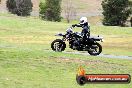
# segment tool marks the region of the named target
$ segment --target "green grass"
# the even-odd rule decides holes
[[[2,49],[1,48],[0,61],[0,76],[1,74],[0,81],[0,87],[3,88],[51,88],[80,88],[80,86],[76,84],[75,77],[75,76],[77,72],[77,68],[81,65],[85,68],[86,72],[90,74],[93,73],[107,73],[105,74],[111,73],[118,74],[122,73],[127,74],[131,74],[132,73],[131,68],[132,70],[132,61],[130,60],[124,60],[100,58],[101,57],[84,56],[68,54],[52,52],[41,49],[44,46],[26,45],[27,46],[14,45],[10,44],[10,47],[7,48],[8,45],[3,44],[7,47]],[[103,84],[105,85],[99,84],[95,85],[91,84],[89,85],[85,85],[84,88],[87,88],[87,86],[90,86],[90,88],[105,88],[107,85],[107,88],[111,88],[111,84]],[[119,84],[112,85],[113,87],[114,88],[119,88],[117,87],[124,88],[130,88],[128,87],[132,85],[130,84],[125,84],[119,85]]]
[[[131,74],[132,76],[132,60],[122,59],[116,59],[104,58],[100,57],[86,56],[71,54],[59,53],[51,51],[50,47],[50,43],[55,39],[58,38],[54,36],[56,33],[61,32],[65,33],[66,28],[72,24],[61,23],[49,22],[42,21],[37,18],[30,17],[26,18],[21,18],[13,15],[5,14],[1,14],[0,17],[0,88],[81,88],[76,82],[75,78],[77,73],[77,68],[81,65],[83,66],[87,73],[92,74],[92,73],[97,74],[97,73],[106,74],[113,74],[111,73],[118,74],[122,73],[125,74]],[[97,35],[95,34],[100,34],[105,37],[105,41],[106,42],[102,43],[103,47],[103,53],[109,54],[126,55],[132,55],[132,45],[131,47],[132,39],[132,34],[131,36],[132,31],[131,28],[112,27],[96,26],[92,25],[91,30],[92,34]],[[86,87],[95,88],[130,88],[132,85],[132,83],[128,84],[91,84],[83,86],[83,88],[88,88]],[[81,31],[78,28],[74,30],[77,31]],[[71,49],[67,48],[66,50],[67,52]]]

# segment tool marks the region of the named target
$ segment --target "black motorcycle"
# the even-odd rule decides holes
[[[96,41],[101,41],[102,43],[103,38],[98,36],[96,37],[91,37],[91,36],[86,39],[85,40],[84,42],[83,35],[81,33],[77,32],[73,32],[73,27],[71,27],[66,30],[66,34],[64,34],[60,33],[55,36],[60,36],[64,37],[62,39],[58,39],[54,40],[51,44],[51,47],[53,51],[61,52],[65,50],[66,46],[65,40],[66,42],[66,39],[69,43],[69,47],[74,50],[83,51],[89,51],[87,52],[91,55],[95,55],[93,56],[99,55],[102,51],[102,46]]]

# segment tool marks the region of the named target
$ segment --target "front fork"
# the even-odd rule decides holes
[[[64,37],[63,36],[62,41],[66,41],[66,38]]]

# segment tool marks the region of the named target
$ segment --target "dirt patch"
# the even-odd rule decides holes
[[[57,57],[51,56],[51,58],[54,58],[59,64],[59,62],[72,63],[82,64],[89,65],[93,65],[102,64],[113,65],[124,66],[126,65],[114,63],[100,60],[84,60],[76,58],[75,59],[63,57]]]
[[[130,70],[125,69],[129,67],[128,66],[124,64],[117,63],[111,62],[100,60],[84,60],[76,58],[75,59],[64,57],[56,57],[52,56],[52,57],[49,58],[52,59],[57,63],[60,64],[68,64],[66,65],[71,64],[72,64],[72,63],[77,65],[79,67],[81,65],[85,67],[85,65],[87,69],[84,70],[88,71],[86,70],[88,70],[89,73],[92,73],[94,71],[92,70],[97,70],[102,72],[103,70],[106,74],[107,72],[118,71],[116,72],[121,71],[125,73],[127,71],[128,72],[129,71],[130,73]]]

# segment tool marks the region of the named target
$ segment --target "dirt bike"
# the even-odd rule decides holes
[[[60,34],[54,35],[56,36],[60,36],[64,37],[62,39],[58,39],[54,40],[51,44],[51,47],[53,51],[61,52],[65,50],[66,46],[65,40],[66,41],[70,42],[69,43],[69,47],[74,50],[81,51],[86,51],[91,55],[95,55],[93,56],[99,55],[102,51],[102,46],[96,41],[101,41],[102,43],[103,37],[98,37],[100,36],[95,37],[91,37],[91,36],[86,39],[85,38],[85,43],[83,40],[83,36],[82,34],[78,32],[74,32],[73,29],[73,27],[71,27],[66,30],[66,34],[58,33]]]

